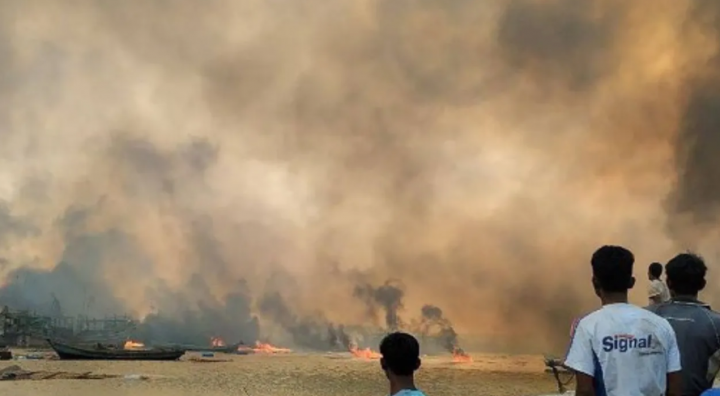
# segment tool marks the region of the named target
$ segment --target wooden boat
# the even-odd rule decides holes
[[[198,352],[226,353],[230,354],[235,353],[242,344],[237,342],[236,344],[225,346],[210,346],[206,347],[198,346],[192,346],[182,347],[179,349],[183,349],[187,351]]]
[[[225,346],[204,346],[185,344],[163,344],[162,347],[164,349],[174,349],[183,350],[189,352],[210,352],[215,353],[238,354],[244,354],[240,347],[244,345],[243,343],[236,343],[236,344]]]
[[[134,360],[169,361],[178,360],[185,352],[185,350],[179,349],[169,349],[159,348],[144,350],[131,350],[78,346],[66,344],[58,341],[47,339],[49,344],[62,360]]]

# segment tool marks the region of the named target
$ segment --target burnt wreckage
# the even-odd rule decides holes
[[[0,345],[23,347],[29,347],[45,345],[47,338],[74,339],[81,339],[87,341],[97,341],[120,340],[125,339],[137,326],[137,322],[128,316],[118,316],[106,317],[101,319],[82,316],[73,317],[56,315],[43,315],[27,310],[13,310],[5,305],[0,312]]]

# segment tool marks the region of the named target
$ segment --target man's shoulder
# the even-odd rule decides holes
[[[601,321],[606,317],[606,313],[601,309],[597,309],[595,310],[580,316],[574,321],[573,326],[573,330],[582,327],[594,326],[597,322]]]
[[[629,304],[620,310],[607,310],[599,309],[583,317],[580,322],[585,326],[592,326],[599,323],[617,322],[617,318],[625,318],[622,322],[632,322],[637,320],[652,324],[661,327],[666,327],[670,325],[666,319],[655,313],[657,306],[642,307]]]
[[[652,306],[644,308],[638,307],[638,319],[645,323],[649,323],[650,324],[660,331],[660,334],[663,334],[668,337],[675,337],[675,332],[671,324],[666,318],[652,310]],[[656,309],[664,304],[659,304],[655,305],[655,309]]]
[[[666,303],[659,303],[657,304],[652,304],[646,307],[634,306],[631,311],[633,316],[637,317],[639,319],[663,326],[668,324],[667,320],[657,313]]]
[[[716,324],[719,323],[720,323],[720,312],[718,312],[710,308],[708,308],[708,314]]]

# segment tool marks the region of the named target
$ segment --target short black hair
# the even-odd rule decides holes
[[[707,272],[707,268],[703,258],[696,254],[690,253],[683,253],[676,256],[666,264],[665,270],[669,286],[676,294],[686,294],[693,295],[704,289],[706,282],[705,277]]]
[[[605,245],[596,250],[592,256],[591,263],[594,277],[599,287],[603,290],[609,292],[625,292],[632,287],[634,256],[629,250],[620,246]]]
[[[649,273],[649,274],[656,278],[660,278],[662,274],[663,270],[663,268],[662,264],[655,262],[651,264],[650,265],[648,269]]]
[[[419,351],[419,343],[412,335],[400,332],[395,332],[385,336],[380,345],[380,351],[383,361],[383,368],[399,376],[408,376],[413,374],[420,366]]]

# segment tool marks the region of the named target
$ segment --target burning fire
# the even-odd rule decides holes
[[[269,354],[284,353],[288,353],[293,352],[289,349],[285,348],[279,348],[272,345],[268,343],[263,343],[258,341],[253,349],[254,353],[264,353]]]
[[[144,343],[137,342],[130,340],[129,340],[125,342],[124,347],[125,350],[129,350],[144,349],[145,347]]]
[[[379,359],[383,356],[380,353],[373,351],[369,348],[360,349],[354,341],[350,343],[348,348],[354,357],[364,359]]]
[[[452,352],[453,358],[452,357],[453,362],[458,363],[471,363],[473,360],[471,356],[463,350],[461,348],[455,347]]]
[[[367,359],[379,359],[383,356],[380,353],[373,351],[369,348],[361,349],[354,345],[350,347],[350,351],[354,357],[358,358]]]
[[[226,345],[226,344],[223,339],[222,339],[218,337],[212,337],[211,340],[211,346],[214,347],[225,347]]]

